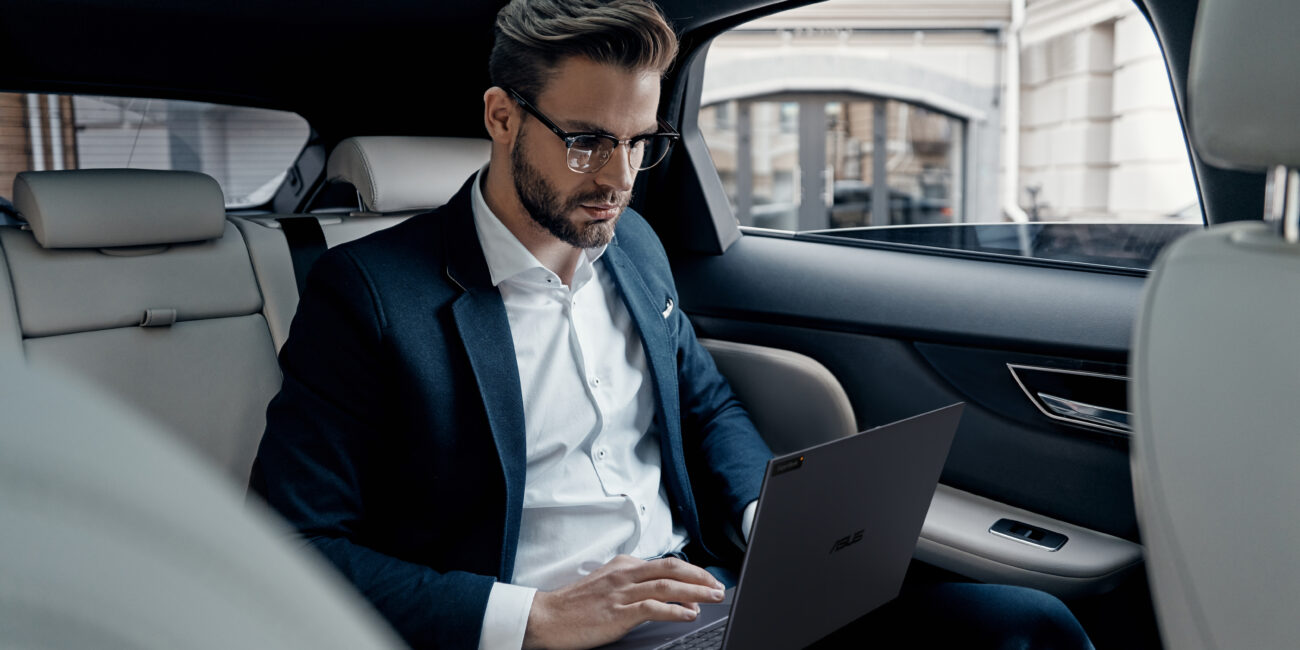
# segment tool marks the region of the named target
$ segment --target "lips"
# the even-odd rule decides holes
[[[621,206],[614,204],[584,204],[580,207],[585,211],[594,219],[599,220],[605,220],[612,219],[618,216],[622,208]]]

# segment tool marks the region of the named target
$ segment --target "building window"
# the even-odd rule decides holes
[[[961,221],[963,212],[964,120],[937,111],[898,100],[819,93],[787,94],[776,97],[743,98],[706,106],[702,111],[705,137],[735,213],[742,225],[781,230],[806,230]],[[719,114],[737,116],[724,127]]]

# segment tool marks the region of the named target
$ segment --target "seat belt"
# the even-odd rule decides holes
[[[286,217],[275,219],[280,225],[288,244],[299,295],[300,297],[305,289],[308,274],[315,261],[326,251],[327,247],[323,231],[318,220],[314,217]]]

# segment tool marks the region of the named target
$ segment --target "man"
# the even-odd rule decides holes
[[[484,95],[484,121],[492,142],[491,160],[443,208],[326,253],[313,268],[281,357],[285,384],[268,409],[267,429],[254,470],[253,487],[350,579],[413,646],[581,648],[613,641],[644,620],[693,620],[701,603],[720,601],[724,584],[700,566],[725,564],[731,537],[746,537],[766,462],[771,455],[680,311],[667,259],[652,229],[627,207],[636,172],[655,164],[676,135],[656,117],[662,75],[676,55],[676,38],[655,7],[644,0],[516,0],[500,11],[490,68],[494,85]]]
[[[284,385],[271,405],[252,485],[355,584],[413,645],[447,647],[589,647],[615,639],[643,620],[691,620],[695,603],[720,601],[722,584],[704,570],[676,559],[642,560],[684,550],[696,564],[715,564],[729,542],[724,526],[739,530],[757,497],[768,452],[680,310],[666,257],[651,228],[627,207],[637,167],[649,165],[672,137],[656,118],[661,77],[676,53],[675,36],[651,4],[517,2],[502,10],[483,116],[493,143],[490,163],[443,208],[325,254],[313,268],[281,357]],[[598,136],[568,144],[543,123],[551,114],[563,130],[614,134],[617,147]]]

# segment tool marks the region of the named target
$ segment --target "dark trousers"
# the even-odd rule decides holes
[[[856,620],[813,645],[816,650],[832,650],[840,648],[899,648],[918,649],[933,648],[971,650],[1093,650],[1094,646],[1080,624],[1065,604],[1054,596],[1040,590],[995,584],[920,581],[905,584],[899,597]],[[718,566],[705,566],[706,570],[729,588],[738,582],[737,573]],[[693,548],[690,544],[683,551],[672,555],[688,561]]]
[[[1093,646],[1081,626],[1067,607],[1057,598],[1039,590],[1003,585],[967,583],[940,583],[905,589],[899,597],[829,636],[812,647],[821,650],[843,648],[936,648],[1010,650],[1091,650]]]
[[[812,646],[817,650],[832,650],[840,648],[949,648],[967,650],[1093,650],[1093,645],[1077,620],[1065,604],[1055,597],[1039,590],[1005,585],[969,583],[937,583],[905,587],[899,597],[851,623]],[[730,588],[738,579],[733,572],[717,567],[707,567],[708,571]]]

